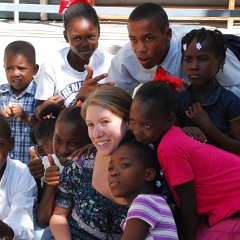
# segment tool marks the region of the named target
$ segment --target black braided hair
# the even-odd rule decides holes
[[[227,43],[225,38],[223,34],[218,30],[217,29],[213,30],[210,30],[203,28],[199,29],[195,29],[188,33],[182,38],[181,45],[181,49],[182,55],[184,54],[184,50],[183,45],[185,44],[188,46],[192,41],[195,37],[197,40],[197,42],[201,43],[205,40],[207,39],[208,41],[208,47],[214,52],[217,57],[224,57],[224,60],[226,57]]]

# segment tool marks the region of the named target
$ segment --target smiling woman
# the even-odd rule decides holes
[[[74,105],[75,103],[76,96],[80,96],[84,98],[92,89],[96,87],[97,82],[103,83],[104,79],[107,75],[108,69],[111,63],[112,55],[106,52],[97,49],[100,33],[100,26],[96,12],[93,7],[84,3],[78,2],[72,5],[63,13],[64,30],[63,34],[65,39],[69,46],[61,50],[43,64],[39,76],[39,82],[35,97],[38,101],[37,103],[36,116],[44,108],[51,103],[57,104],[60,108],[67,106]]]
[[[55,239],[120,239],[121,233],[120,222],[126,216],[127,208],[126,203],[123,199],[113,197],[108,182],[108,168],[111,154],[117,148],[119,144],[128,134],[128,118],[130,107],[132,100],[131,96],[122,89],[112,86],[102,86],[91,93],[83,104],[81,113],[87,124],[88,130],[88,134],[97,149],[92,152],[87,160],[85,154],[78,159],[68,162],[63,170],[55,207],[50,223],[50,227]],[[67,145],[60,142],[64,140],[71,139],[68,133],[64,134],[63,126],[59,126],[55,129],[56,136],[55,151],[58,144]],[[69,129],[72,133],[72,138],[82,136],[77,129],[73,130]],[[60,155],[65,156],[68,154],[62,155],[59,150]]]

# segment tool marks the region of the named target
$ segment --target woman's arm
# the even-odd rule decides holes
[[[183,239],[186,240],[194,240],[196,239],[197,221],[197,206],[195,193],[194,184],[194,183],[195,182],[191,181],[186,183],[175,186],[174,188],[180,200],[180,208],[183,231]]]
[[[67,221],[67,216],[70,214],[71,210],[70,208],[62,208],[56,205],[53,212],[52,216],[50,220],[50,228],[55,240],[71,240],[71,233],[70,228]]]
[[[146,222],[138,218],[135,218],[127,220],[125,229],[123,235],[121,239],[124,240],[144,240],[146,237],[150,227],[150,225]]]

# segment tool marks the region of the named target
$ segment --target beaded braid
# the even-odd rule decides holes
[[[209,47],[213,50],[217,57],[226,57],[227,43],[225,38],[223,34],[218,30],[217,29],[213,30],[208,30],[204,28],[200,28],[202,29],[195,29],[188,33],[182,38],[181,45],[181,51],[183,55],[184,53],[184,44],[186,44],[188,46],[194,38],[197,38],[197,42],[202,43],[205,39],[210,40],[208,44]]]

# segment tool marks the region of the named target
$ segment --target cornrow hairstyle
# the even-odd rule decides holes
[[[166,13],[162,7],[157,4],[153,3],[144,3],[135,8],[131,13],[128,19],[128,22],[143,20],[148,20],[154,23],[160,30],[163,34],[169,27],[169,24],[168,17]]]
[[[30,64],[35,65],[36,63],[36,55],[34,46],[30,43],[26,41],[18,40],[19,41],[14,41],[8,44],[6,48],[5,49],[4,54],[4,58],[5,58],[7,54],[11,53],[16,54],[20,54],[25,56],[28,60]]]
[[[91,141],[88,135],[88,129],[84,119],[82,118],[81,113],[81,108],[77,106],[71,106],[62,110],[58,117],[56,124],[61,121],[71,124],[73,124],[80,128],[81,132],[81,136],[85,141],[85,145],[91,142]]]
[[[213,30],[208,30],[204,28],[200,28],[202,29],[195,29],[188,33],[182,38],[181,45],[181,51],[183,56],[184,54],[184,44],[186,44],[188,46],[192,41],[195,37],[197,40],[197,42],[201,43],[206,40],[207,40],[208,46],[208,48],[212,50],[216,56],[217,57],[224,57],[225,60],[226,56],[227,44],[226,39],[222,33],[218,30],[217,29]]]
[[[51,136],[53,136],[55,127],[56,121],[61,110],[55,105],[49,105],[40,112],[40,119],[33,131],[33,135],[31,135],[33,141],[36,145],[40,141],[48,139]]]
[[[67,31],[69,27],[71,21],[75,18],[84,18],[90,21],[98,28],[100,34],[100,26],[98,17],[96,12],[95,9],[91,6],[87,4],[80,2],[76,2],[78,3],[75,3],[68,8],[66,10],[63,15],[63,17],[64,29]]]
[[[161,110],[161,115],[166,116],[170,116],[173,112],[174,114],[177,104],[177,91],[169,84],[164,82],[158,81],[150,81],[145,83],[138,89],[138,90],[134,98],[135,101],[135,99],[139,99],[143,102],[147,102],[151,104],[156,108]]]

